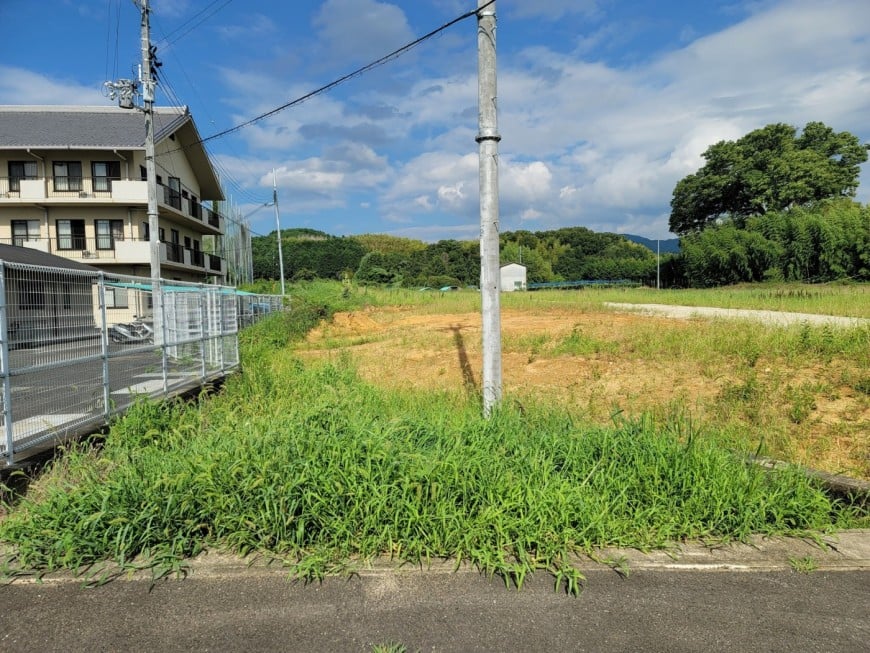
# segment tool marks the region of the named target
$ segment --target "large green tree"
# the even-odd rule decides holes
[[[795,127],[781,123],[771,124],[747,134],[736,141],[719,141],[704,152],[705,165],[696,172],[679,181],[674,190],[671,205],[670,227],[672,232],[683,235],[700,230],[722,218],[731,218],[740,228],[748,217],[810,204],[825,199],[855,196],[861,164],[867,160],[870,147],[848,132],[837,132],[820,122],[808,122],[800,135]]]

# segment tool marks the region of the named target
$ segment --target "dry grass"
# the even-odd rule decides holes
[[[809,327],[769,328],[739,322],[674,319],[615,313],[586,305],[573,310],[560,303],[537,302],[521,308],[502,309],[504,389],[506,400],[523,404],[539,402],[564,406],[595,423],[608,423],[617,412],[626,415],[652,414],[656,419],[688,418],[732,447],[754,451],[761,443],[768,454],[833,472],[870,479],[870,396],[867,392],[867,354],[860,355],[861,345],[868,344],[866,330],[847,336]],[[349,351],[363,378],[386,387],[477,393],[480,384],[481,324],[479,312],[454,312],[458,308],[468,308],[468,297],[441,297],[445,310],[437,312],[434,301],[415,306],[384,306],[339,315],[310,334],[299,353],[309,357],[333,357]]]

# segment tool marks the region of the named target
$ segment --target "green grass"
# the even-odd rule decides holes
[[[501,294],[501,305],[505,308],[526,308],[533,306],[561,307],[573,310],[599,310],[604,302],[646,303],[770,310],[870,318],[870,283],[793,284],[771,283],[767,284],[751,284],[705,289],[658,290],[651,288],[606,288],[588,287],[581,290],[547,290]],[[391,288],[344,286],[338,282],[315,281],[291,285],[288,291],[292,296],[315,302],[329,300],[336,311],[352,310],[369,305],[379,306],[392,305],[414,307],[417,312],[456,313],[480,311],[480,293],[473,289],[445,292],[435,290],[421,291],[415,288]]]
[[[789,557],[789,563],[793,570],[799,573],[808,574],[818,569],[818,562],[811,556],[807,556],[802,558]]]
[[[570,555],[606,546],[657,548],[685,539],[744,540],[753,534],[799,534],[855,524],[854,511],[831,500],[795,468],[769,474],[697,435],[685,419],[656,424],[650,417],[620,421],[609,427],[584,425],[563,412],[542,407],[504,405],[489,421],[482,418],[477,400],[456,394],[420,395],[382,391],[361,381],[347,360],[305,366],[284,346],[333,309],[327,304],[295,298],[292,313],[270,317],[244,333],[242,373],[229,379],[221,395],[192,404],[140,404],[114,426],[100,448],[73,447],[36,481],[0,524],[0,539],[14,548],[8,569],[79,569],[108,560],[124,567],[142,564],[160,571],[178,570],[185,559],[211,547],[243,554],[258,552],[284,560],[301,578],[316,579],[383,555],[415,563],[444,558],[469,562],[517,587],[536,569],[552,573],[556,585],[576,594],[583,580]]]
[[[540,304],[582,308],[586,307],[599,306],[604,302],[649,303],[690,306],[707,306],[727,308],[756,309],[870,318],[870,284],[756,284],[706,289],[657,290],[650,288],[586,288],[582,290],[542,291],[504,294],[502,304],[507,307]]]

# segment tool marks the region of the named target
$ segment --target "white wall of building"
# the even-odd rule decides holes
[[[525,266],[514,263],[503,265],[500,269],[501,290],[504,292],[510,292],[520,290],[525,290],[527,286],[527,270]]]

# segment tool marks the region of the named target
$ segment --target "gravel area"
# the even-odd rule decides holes
[[[753,320],[772,325],[786,325],[806,323],[812,325],[828,325],[846,327],[853,327],[870,325],[870,319],[813,314],[764,310],[736,309],[709,307],[681,306],[658,304],[635,304],[606,302],[605,306],[625,311],[633,311],[682,319],[699,318],[721,318]]]

